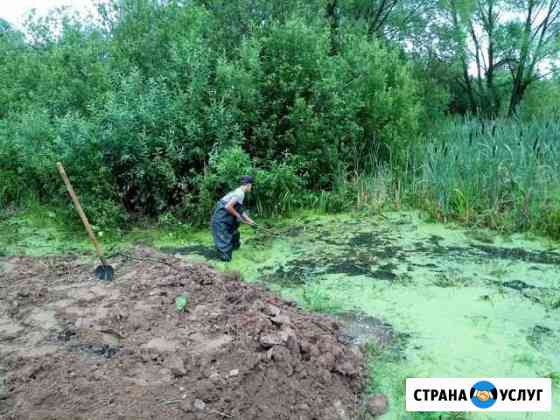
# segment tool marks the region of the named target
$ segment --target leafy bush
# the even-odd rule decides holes
[[[242,176],[254,173],[251,159],[247,153],[242,150],[240,146],[232,146],[221,149],[217,149],[212,152],[209,161],[209,165],[206,173],[197,177],[197,183],[200,189],[198,203],[192,205],[192,213],[195,221],[199,222],[209,220],[211,212],[218,199],[230,191],[238,187]]]
[[[283,214],[288,215],[295,209],[302,207],[304,200],[304,180],[298,175],[298,171],[293,163],[285,162],[272,163],[268,169],[260,169],[257,173],[254,194],[257,198],[256,208],[259,213],[264,215],[268,214],[275,215]]]
[[[523,121],[529,122],[533,120],[549,121],[558,120],[560,117],[560,88],[560,80],[547,80],[535,82],[528,91],[523,100],[520,106],[519,115]]]
[[[123,223],[129,215],[155,217],[167,213],[199,223],[207,220],[217,198],[237,185],[239,176],[250,172],[257,177],[256,191],[247,203],[263,214],[283,214],[313,202],[330,211],[344,209],[355,196],[336,185],[339,174],[370,172],[375,161],[384,160],[405,166],[404,151],[421,138],[417,122],[423,111],[412,70],[399,53],[355,31],[347,31],[341,36],[337,55],[332,53],[331,30],[324,17],[314,13],[322,2],[279,2],[231,5],[225,1],[221,10],[205,1],[186,5],[177,1],[104,1],[99,7],[101,21],[91,22],[61,13],[28,21],[28,37],[1,37],[0,83],[0,132],[1,203],[24,204],[26,196],[34,196],[44,203],[69,204],[54,164],[62,160],[94,224]],[[238,24],[236,16],[247,18],[248,25],[228,37],[225,29]]]
[[[32,196],[39,198],[44,198],[48,196],[48,186],[52,186],[56,169],[53,163],[55,159],[55,153],[53,147],[55,131],[50,122],[48,115],[44,112],[36,111],[13,116],[10,120],[6,121],[4,128],[0,133],[2,137],[0,141],[0,166],[5,202],[9,201],[11,197],[24,201]]]

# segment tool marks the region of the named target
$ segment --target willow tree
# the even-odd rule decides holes
[[[506,62],[511,73],[512,83],[508,115],[514,114],[528,88],[533,82],[546,77],[553,73],[560,53],[560,0],[511,0],[512,10],[524,17],[509,23],[508,28],[512,41]]]
[[[445,52],[452,50],[453,54],[447,58],[450,62],[460,63],[461,71],[461,79],[459,83],[468,101],[471,112],[495,118],[501,112],[507,111],[508,115],[514,114],[528,87],[535,81],[547,77],[559,54],[560,28],[560,0],[441,0],[435,17],[439,42],[444,45]]]

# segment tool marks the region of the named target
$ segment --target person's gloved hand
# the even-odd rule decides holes
[[[258,229],[258,225],[255,223],[254,223],[250,225],[253,230],[257,230]]]

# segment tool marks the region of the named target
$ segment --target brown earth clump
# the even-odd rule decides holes
[[[0,259],[0,419],[137,419],[141,418],[166,419],[352,419],[357,417],[360,393],[364,382],[364,360],[359,350],[337,341],[340,325],[331,318],[306,313],[291,303],[283,301],[262,287],[241,282],[237,275],[220,273],[203,264],[192,264],[140,247],[128,257],[121,256],[110,261],[115,268],[115,280],[109,283],[94,280],[91,263],[76,257],[14,257]],[[177,312],[175,298],[183,294],[189,298],[185,312]]]

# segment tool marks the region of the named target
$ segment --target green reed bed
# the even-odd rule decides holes
[[[478,224],[502,230],[532,230],[544,233],[554,238],[560,238],[560,122],[536,122],[520,125],[513,121],[484,122],[467,120],[463,121],[449,121],[438,132],[434,140],[426,146],[415,177],[410,177],[407,183],[410,196],[416,205],[426,209],[438,220],[457,219],[468,224]]]

